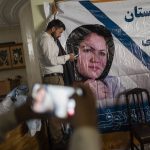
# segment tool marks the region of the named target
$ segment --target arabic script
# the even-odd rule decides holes
[[[135,18],[144,17],[150,16],[150,11],[145,11],[147,10],[144,11],[142,7],[138,7],[136,6],[135,5],[134,10],[133,12],[129,11],[127,11],[127,14],[125,16],[125,21],[128,22],[132,22]]]

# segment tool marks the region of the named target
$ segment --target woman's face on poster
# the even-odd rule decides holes
[[[79,56],[77,62],[77,68],[79,73],[83,76],[88,78],[95,79],[99,77],[102,73],[103,72],[105,67],[106,67],[107,59],[107,54],[108,52],[106,42],[104,38],[105,37],[100,36],[95,33],[91,33],[80,43],[79,48]]]

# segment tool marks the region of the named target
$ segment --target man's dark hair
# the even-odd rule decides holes
[[[65,31],[66,28],[63,22],[58,19],[54,19],[48,23],[46,30],[47,32],[50,28],[51,29],[54,27],[59,28],[63,28]]]

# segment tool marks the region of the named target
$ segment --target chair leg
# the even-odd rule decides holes
[[[144,150],[144,144],[141,143],[140,145],[141,149],[142,150]]]
[[[131,150],[134,150],[134,146],[132,142],[131,143]]]
[[[49,119],[45,120],[46,128],[47,135],[48,137],[48,141],[50,149],[52,149],[53,145],[52,146],[52,141],[51,136],[49,124],[49,120],[47,120]]]
[[[134,139],[132,133],[130,133],[130,142],[131,150],[134,150],[134,146],[133,141]]]

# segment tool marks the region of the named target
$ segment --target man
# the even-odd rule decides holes
[[[63,66],[68,60],[73,61],[75,60],[74,55],[73,53],[66,55],[62,55],[61,49],[59,49],[58,44],[57,46],[58,38],[62,36],[61,35],[65,29],[65,27],[64,23],[57,19],[56,19],[49,22],[45,32],[42,35],[40,39],[39,48],[39,57],[41,69],[43,77],[43,83],[47,84],[64,85],[63,76]],[[50,129],[51,137],[51,142],[52,140],[54,144],[61,142],[62,138],[63,138],[61,126],[61,123],[57,120],[53,118],[52,117],[49,121],[48,126],[51,128],[49,129],[48,127],[48,132]]]
[[[56,20],[52,20],[48,25],[46,29],[46,32],[43,33],[41,37],[40,42],[39,56],[40,62],[43,78],[43,82],[49,84],[53,84],[62,85],[64,84],[63,79],[63,64],[65,64],[67,60],[73,61],[74,59],[74,55],[73,53],[66,55],[61,55],[61,53],[57,44],[57,41],[60,36],[61,38],[61,35],[65,29],[65,27],[64,23],[57,19]]]

